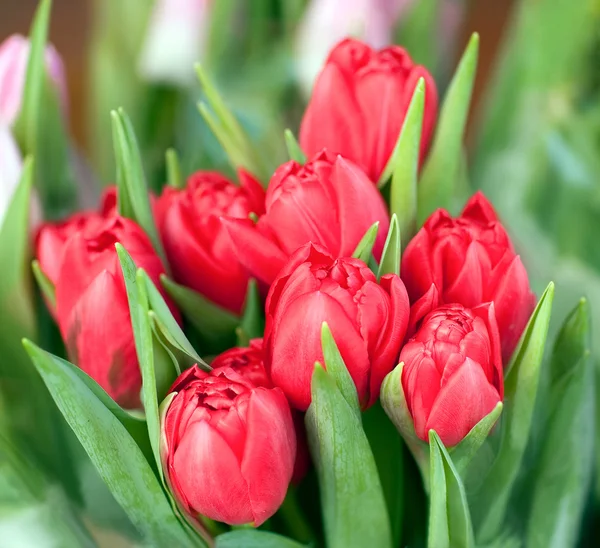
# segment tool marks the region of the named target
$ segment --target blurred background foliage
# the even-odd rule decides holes
[[[552,278],[557,284],[552,327],[554,334],[573,305],[583,294],[592,305],[592,341],[600,340],[600,187],[600,0],[398,0],[389,39],[407,47],[414,58],[431,69],[442,93],[473,30],[481,35],[479,66],[467,135],[467,154],[471,187],[484,189],[504,219],[529,271],[532,284],[538,295]],[[311,28],[310,10],[315,9],[308,0],[215,0],[201,28],[203,36],[191,61],[176,48],[163,50],[155,67],[147,60],[155,3],[143,0],[54,0],[49,37],[66,61],[69,93],[69,124],[78,165],[81,206],[93,206],[102,186],[112,182],[115,172],[109,111],[122,105],[130,116],[137,133],[150,186],[157,191],[165,181],[165,150],[173,146],[180,155],[184,174],[199,168],[214,168],[233,174],[225,154],[198,112],[197,103],[202,94],[192,66],[194,58],[200,60],[257,146],[266,174],[287,159],[283,134],[285,127],[297,132],[314,69],[322,59],[319,48],[336,32],[334,22]],[[97,542],[104,523],[123,523],[120,532],[131,538],[134,531],[57,415],[42,386],[38,405],[52,411],[20,416],[29,423],[11,429],[24,437],[0,442],[0,536],[17,522],[5,519],[8,512],[20,516],[19,500],[42,530],[50,523],[71,523],[65,533],[82,546],[94,545],[55,483],[69,486],[78,475],[72,498],[86,509]],[[33,0],[0,0],[0,41],[13,32],[27,34],[37,2]],[[18,406],[18,382],[40,384],[18,344],[0,340],[5,357],[24,366],[1,394],[0,409]],[[31,462],[15,460],[14,443],[31,448]],[[46,348],[61,353],[54,333],[39,333]],[[55,453],[51,441],[60,438],[69,449],[69,459]],[[29,425],[39,419],[40,440],[26,440]],[[598,514],[598,502],[588,516],[588,538],[594,538],[594,513]],[[361,23],[349,22],[346,30],[359,34],[366,32]],[[40,475],[34,462],[46,462],[50,475]],[[595,345],[596,372],[600,372],[600,345]],[[384,9],[384,1],[372,0],[373,9]],[[594,498],[600,500],[599,480]],[[40,531],[28,529],[33,539]]]

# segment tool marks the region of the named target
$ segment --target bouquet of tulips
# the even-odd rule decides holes
[[[93,209],[76,208],[73,151],[64,146],[60,79],[53,70],[56,54],[45,46],[50,2],[41,2],[29,42],[14,41],[4,48],[23,48],[22,88],[15,92],[9,127],[26,160],[13,162],[20,175],[0,231],[2,329],[0,343],[0,457],[15,473],[9,485],[37,496],[46,483],[56,502],[52,519],[62,523],[60,546],[100,546],[98,528],[119,532],[136,545],[228,548],[325,546],[335,548],[576,546],[592,479],[594,395],[587,301],[578,302],[551,344],[547,343],[554,286],[535,296],[518,250],[485,194],[470,191],[462,143],[477,63],[478,35],[472,36],[442,98],[430,73],[398,45],[377,49],[350,37],[333,46],[317,78],[297,132],[282,134],[290,159],[274,169],[201,64],[196,67],[204,98],[199,109],[234,169],[225,173],[201,169],[185,174],[176,149],[167,150],[165,184],[154,188],[146,182],[143,155],[131,120],[123,108],[110,112],[116,174]],[[91,484],[102,480],[109,491],[96,488],[92,497],[118,509],[96,520],[81,472]],[[31,214],[42,218],[31,231]]]

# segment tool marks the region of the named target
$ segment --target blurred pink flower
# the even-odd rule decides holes
[[[300,24],[296,47],[298,77],[303,90],[309,94],[317,74],[322,67],[329,52],[334,45],[344,38],[350,36],[358,38],[374,48],[379,49],[391,43],[393,38],[393,31],[396,23],[412,4],[414,0],[312,0],[306,11]]]
[[[140,71],[144,80],[164,82],[180,85],[186,85],[194,80],[194,63],[201,59],[209,30],[211,0],[157,0],[152,13],[140,57]]]
[[[30,46],[29,40],[21,35],[14,34],[0,44],[0,123],[10,126],[14,123],[20,111],[25,83]],[[45,62],[48,75],[58,88],[62,105],[66,110],[66,81],[64,67],[61,58],[53,46],[49,44],[45,51]]]
[[[22,165],[20,153],[16,143],[13,138],[9,129],[6,125],[0,123],[0,226],[15,189],[18,183],[21,171]]]

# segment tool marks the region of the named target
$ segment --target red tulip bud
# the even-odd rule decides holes
[[[306,411],[311,399],[310,388],[315,361],[323,362],[321,339],[322,322],[327,322],[356,387],[361,404],[365,409],[377,400],[383,378],[396,365],[401,343],[405,335],[409,313],[408,299],[402,281],[395,275],[384,276],[379,284],[371,270],[361,260],[349,258],[334,259],[323,247],[308,243],[294,254],[271,287],[266,304],[267,324],[265,334],[265,344],[267,351],[266,366],[273,382],[282,389],[294,407]]]
[[[296,449],[296,439],[289,405],[280,389],[257,386],[241,370],[237,371],[231,367],[220,367],[207,373],[195,366],[179,376],[172,388],[175,395],[163,416],[162,425],[161,455],[166,477],[175,497],[186,514],[195,520],[200,515],[233,525],[250,524],[258,526],[275,513],[284,500],[293,472]]]
[[[300,133],[300,145],[305,153],[312,155],[324,148],[350,159],[363,169],[373,181],[378,181],[393,151],[417,83],[422,76],[425,80],[425,108],[421,144],[421,159],[426,154],[433,132],[437,111],[437,94],[434,79],[424,67],[415,65],[405,50],[395,45],[378,51],[357,40],[345,39],[332,50],[326,63],[314,86],[312,96],[303,118]]]
[[[54,282],[56,290],[56,317],[71,360],[101,385],[113,399],[126,408],[140,407],[141,376],[136,354],[124,281],[114,243],[120,242],[130,254],[137,266],[143,268],[158,287],[159,275],[165,271],[148,238],[139,226],[127,219],[116,216],[105,219],[95,214],[79,214],[58,225],[47,225],[41,229],[37,243],[37,250],[42,270]]]
[[[401,380],[408,410],[413,419],[416,435],[427,443],[429,430],[434,429],[447,447],[451,447],[459,443],[477,423],[493,410],[503,397],[503,374],[497,327],[492,305],[484,305],[470,310],[456,303],[438,308],[425,317],[418,333],[402,348],[399,361],[404,363]]]
[[[250,213],[261,215],[264,211],[264,191],[258,182],[246,172],[239,170],[241,186],[237,186],[217,172],[197,172],[189,178],[186,188],[181,190],[166,186],[155,206],[158,227],[175,280],[204,295],[215,303],[236,313],[240,312],[244,302],[249,276],[241,264],[229,237],[223,226],[221,217],[247,219]]]
[[[413,306],[419,302],[420,313],[413,313],[413,317],[422,316],[427,302],[434,306],[446,303],[458,303],[471,308],[486,302],[493,302],[501,341],[503,358],[506,363],[513,352],[535,306],[535,297],[530,289],[527,273],[508,236],[491,205],[480,192],[472,197],[459,217],[453,219],[446,210],[439,209],[428,219],[423,227],[408,245],[402,257],[402,276]]]
[[[341,157],[323,151],[304,165],[291,161],[279,167],[270,181],[266,198],[266,212],[255,225],[251,220],[225,220],[240,261],[245,264],[253,276],[267,284],[271,284],[289,257],[301,246],[309,242],[325,246],[334,257],[350,256],[370,226],[379,221],[379,233],[373,250],[377,259],[381,254],[389,225],[389,218],[384,201],[374,185],[357,166]]]

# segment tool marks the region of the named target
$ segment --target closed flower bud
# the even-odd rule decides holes
[[[379,222],[379,233],[373,250],[377,259],[381,254],[389,225],[389,218],[384,201],[375,186],[357,166],[341,157],[322,151],[304,166],[291,160],[278,168],[271,179],[266,196],[266,212],[255,225],[251,220],[225,220],[239,259],[256,278],[267,284],[271,284],[289,257],[302,245],[311,242],[324,246],[335,257],[350,256],[372,223]]]
[[[283,501],[292,476],[296,451],[296,439],[289,405],[280,389],[257,386],[245,375],[243,369],[224,366],[207,373],[195,366],[179,376],[172,388],[174,396],[162,416],[161,456],[166,478],[177,501],[185,513],[194,520],[202,516],[233,525],[251,524],[257,527],[275,513]]]
[[[429,299],[432,305],[451,303],[458,303],[470,308],[488,302],[493,302],[500,335],[503,360],[506,365],[535,306],[535,297],[530,289],[527,273],[508,236],[491,205],[480,192],[472,197],[459,217],[454,219],[444,210],[435,211],[408,245],[402,257],[402,276],[412,303],[423,303],[425,296],[435,294],[435,299]]]
[[[420,328],[415,335],[403,348],[400,354],[400,361],[403,365],[401,381],[408,410],[412,417],[416,435],[427,443],[429,430],[434,429],[448,448],[459,443],[480,420],[490,413],[503,397],[503,374],[498,335],[492,305],[483,305],[472,310],[456,304],[450,304],[437,309],[426,316]]]
[[[0,122],[10,126],[14,123],[20,113],[25,83],[27,66],[30,48],[29,40],[21,35],[12,35],[0,44]],[[47,73],[57,90],[64,109],[66,109],[66,80],[62,60],[52,45],[48,45],[44,53],[45,65]]]
[[[336,259],[323,248],[313,244],[306,244],[294,254],[271,287],[266,304],[267,323],[265,332],[266,360],[267,370],[274,384],[282,389],[294,407],[306,411],[311,399],[311,380],[315,362],[323,363],[321,332],[323,322],[327,322],[356,387],[361,406],[365,408],[377,401],[382,380],[397,363],[400,347],[405,335],[409,314],[408,298],[402,281],[395,275],[384,276],[379,283],[371,270],[361,260],[349,258]]]
[[[247,220],[251,213],[259,215],[264,212],[264,191],[258,182],[249,174],[240,169],[239,175],[241,186],[237,186],[217,172],[197,172],[189,178],[186,188],[179,190],[167,186],[155,206],[157,222],[166,253],[176,281],[202,294],[215,303],[235,313],[239,313],[243,305],[250,275],[240,262],[237,253],[222,222],[222,218],[242,219]]]
[[[397,46],[390,46],[377,52],[359,40],[347,39],[338,44],[331,52],[327,61],[315,84],[311,98],[303,118],[300,131],[300,145],[306,154],[313,155],[324,147],[351,160],[364,170],[373,181],[378,181],[393,151],[417,83],[422,76],[425,80],[425,106],[421,142],[421,160],[426,153],[433,133],[437,112],[437,94],[434,80],[424,67],[415,65],[405,50]]]
[[[145,233],[134,222],[116,215],[105,219],[96,214],[78,215],[58,226],[48,225],[41,229],[37,243],[37,252],[42,270],[56,285],[56,308],[54,312],[71,360],[98,382],[111,397],[124,407],[133,408],[140,406],[141,376],[134,341],[125,286],[115,245],[119,241],[130,254],[138,267],[143,268],[158,287],[159,276],[165,270]]]

